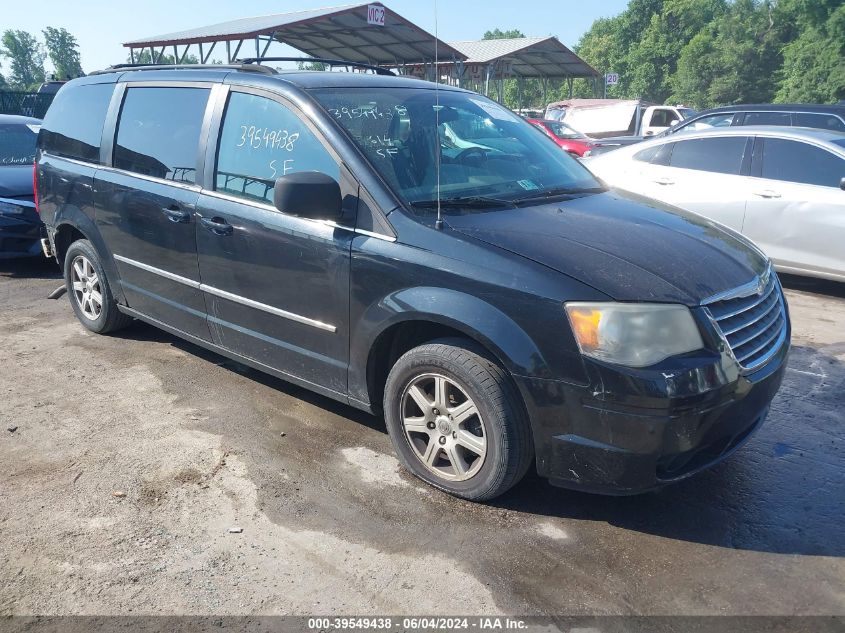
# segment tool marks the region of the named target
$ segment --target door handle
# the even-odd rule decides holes
[[[182,209],[176,205],[172,205],[161,209],[163,213],[170,221],[176,223],[186,223],[190,222],[191,216],[190,212]]]
[[[201,217],[200,221],[203,226],[212,232],[217,235],[224,236],[233,234],[234,227],[227,222],[222,218],[217,217],[211,218],[207,218]]]
[[[671,179],[666,177],[663,177],[653,181],[657,184],[665,186],[668,185],[674,185],[675,181]]]
[[[758,192],[754,192],[754,195],[768,199],[779,198],[781,197],[781,193],[768,189]]]

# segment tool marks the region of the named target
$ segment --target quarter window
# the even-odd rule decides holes
[[[781,139],[766,138],[764,142],[762,162],[762,177],[767,179],[838,188],[841,180],[845,175],[845,160],[821,148],[797,141]]]
[[[196,183],[196,168],[200,136],[209,90],[204,88],[170,88],[138,87],[127,89],[120,117],[114,151],[114,166],[120,169],[154,177],[188,183]]]
[[[830,114],[814,113],[795,113],[794,116],[795,125],[801,127],[806,127],[831,130],[840,131],[845,131],[845,124],[839,117]]]
[[[670,166],[674,167],[717,173],[736,175],[740,174],[745,149],[747,142],[747,137],[719,137],[715,138],[693,139],[677,142],[671,156]]]
[[[99,163],[101,139],[105,119],[115,84],[100,84],[66,85],[59,90],[45,117],[39,137],[39,145],[44,151],[56,155],[90,162]]]
[[[272,203],[275,180],[289,173],[308,171],[323,172],[339,181],[339,166],[322,144],[297,115],[276,101],[252,94],[233,92],[229,99],[220,140],[215,178],[217,191],[246,198]]]

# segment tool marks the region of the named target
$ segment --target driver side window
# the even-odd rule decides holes
[[[278,102],[261,96],[233,91],[228,101],[220,138],[215,176],[215,189],[222,193],[272,204],[275,179],[290,173],[308,171],[322,172],[339,181],[339,166],[317,138],[297,115]]]

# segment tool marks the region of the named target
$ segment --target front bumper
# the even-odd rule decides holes
[[[768,363],[753,374],[743,375],[725,358],[703,352],[667,362],[665,366],[643,370],[625,369],[588,361],[589,385],[579,386],[551,380],[517,377],[532,423],[538,472],[555,485],[592,492],[621,495],[640,493],[686,478],[724,459],[742,445],[762,423],[783,378],[789,346],[787,341]]]

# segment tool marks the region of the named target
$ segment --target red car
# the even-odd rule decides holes
[[[559,121],[538,119],[527,119],[527,121],[539,128],[544,132],[562,148],[568,152],[578,157],[582,157],[587,150],[591,149],[593,143],[590,138]]]

